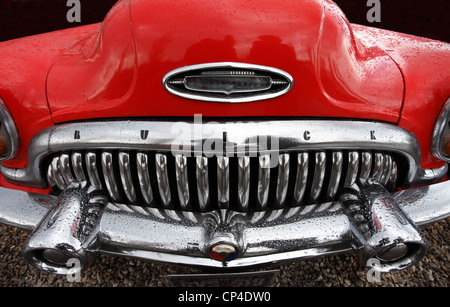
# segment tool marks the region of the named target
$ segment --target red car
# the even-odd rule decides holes
[[[244,269],[262,265],[346,252],[358,252],[363,265],[378,261],[375,269],[381,272],[404,269],[418,262],[427,253],[427,243],[420,228],[450,216],[450,183],[448,176],[450,148],[450,47],[448,43],[349,23],[336,4],[328,0],[274,1],[193,1],[121,0],[112,8],[103,23],[77,27],[0,43],[0,186],[0,222],[32,231],[24,247],[24,257],[35,267],[57,274],[67,274],[74,260],[83,268],[89,266],[98,252],[203,268]]]

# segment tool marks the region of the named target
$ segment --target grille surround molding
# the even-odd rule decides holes
[[[261,137],[274,138],[278,143],[278,150],[284,152],[318,150],[371,150],[391,152],[403,156],[409,166],[403,187],[409,187],[420,184],[437,182],[446,174],[448,165],[434,169],[420,169],[421,156],[419,142],[412,133],[400,127],[386,123],[349,120],[312,120],[248,121],[216,121],[206,122],[201,119],[187,119],[183,121],[139,121],[110,120],[91,122],[80,122],[57,125],[43,130],[31,140],[27,156],[28,166],[22,169],[10,168],[0,165],[0,172],[10,183],[36,188],[44,189],[49,188],[41,165],[45,158],[54,153],[75,150],[85,150],[96,149],[158,151],[172,149],[175,154],[189,153],[193,155],[209,152],[202,152],[206,135],[211,139],[223,140],[223,135],[227,134],[227,142],[233,145],[229,148],[236,156],[255,153],[260,149],[254,141]],[[190,134],[179,134],[180,129],[190,129]],[[141,131],[149,131],[146,138],[141,138]],[[264,153],[268,154],[275,152],[265,148]],[[214,151],[208,154],[215,155]]]

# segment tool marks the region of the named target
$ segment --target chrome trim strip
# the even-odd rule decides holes
[[[5,129],[9,139],[10,146],[10,150],[4,156],[0,158],[0,161],[5,161],[11,159],[15,157],[18,151],[20,140],[18,132],[13,118],[6,105],[0,97],[0,119],[2,123],[0,129]]]
[[[450,96],[445,103],[440,113],[437,118],[437,120],[433,129],[431,149],[433,156],[437,158],[445,161],[450,163],[450,155],[446,155],[442,150],[442,138],[444,133],[446,129],[449,129],[448,125],[450,125]]]
[[[450,164],[446,163],[441,167],[432,169],[425,169],[419,168],[416,174],[416,176],[413,182],[423,184],[430,184],[439,182],[439,181],[447,175],[449,169],[449,165]]]
[[[153,192],[150,183],[150,177],[148,168],[149,166],[149,159],[147,154],[143,153],[138,153],[136,154],[137,164],[138,178],[141,192],[144,199],[144,202],[148,205],[152,204],[153,198]]]
[[[183,152],[190,154],[214,154],[214,152],[203,151],[204,138],[222,140],[225,131],[227,135],[227,151],[237,155],[250,154],[259,150],[264,150],[268,153],[277,153],[276,149],[261,148],[257,141],[260,135],[277,141],[279,152],[319,150],[365,150],[388,151],[402,155],[410,166],[405,183],[399,183],[404,187],[420,184],[424,180],[429,181],[429,175],[440,176],[441,171],[420,170],[420,148],[417,140],[413,134],[399,127],[384,123],[356,121],[306,120],[304,121],[270,121],[248,122],[212,122],[199,125],[191,122],[174,122],[160,121],[156,122],[136,121],[91,122],[64,124],[45,129],[33,138],[30,144],[28,154],[28,167],[23,169],[13,169],[0,165],[0,172],[9,181],[16,184],[45,189],[48,185],[45,179],[41,177],[40,165],[46,156],[55,152],[70,151],[74,149],[91,151],[95,149],[102,149],[166,151],[172,148],[185,148]],[[199,134],[178,134],[180,124],[191,132],[195,130]],[[144,141],[141,137],[140,130],[149,130],[149,135]],[[81,138],[75,140],[73,136],[75,130],[79,131]],[[372,132],[376,132],[376,139],[371,138]],[[439,176],[432,179],[439,180]]]

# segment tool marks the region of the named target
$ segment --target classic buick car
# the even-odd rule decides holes
[[[438,41],[349,23],[337,4],[328,0],[267,1],[196,1],[119,0],[102,22],[0,43],[0,200],[0,222],[31,231],[22,253],[32,266],[52,273],[67,274],[69,261],[75,258],[83,269],[92,264],[97,252],[214,270],[241,270],[276,263],[349,252],[357,253],[363,266],[376,259],[376,271],[385,272],[404,269],[419,262],[427,252],[427,242],[420,229],[450,216],[450,182],[448,176],[450,152],[450,44]]]

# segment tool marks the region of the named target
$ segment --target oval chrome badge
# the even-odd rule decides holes
[[[163,86],[171,93],[175,95],[190,99],[214,102],[239,103],[269,99],[280,96],[288,92],[293,87],[293,78],[286,72],[278,69],[265,66],[249,64],[228,62],[221,63],[211,63],[188,66],[176,69],[168,73],[163,79]]]

